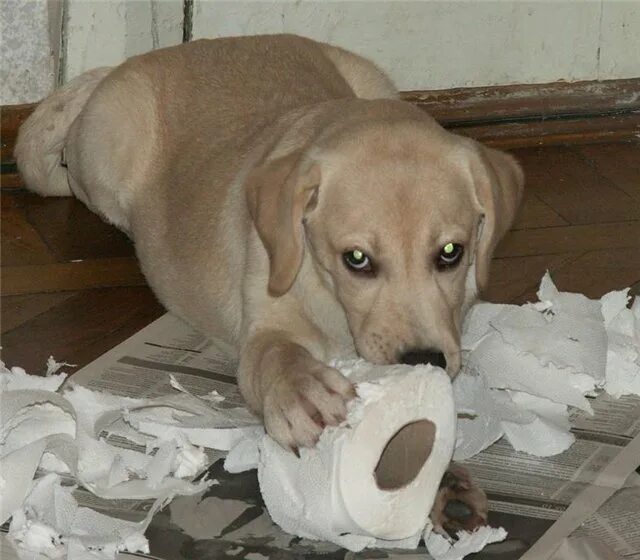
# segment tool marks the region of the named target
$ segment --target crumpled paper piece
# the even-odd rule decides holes
[[[608,341],[606,369],[606,391],[616,398],[628,394],[640,394],[640,298],[636,297],[630,309],[627,308],[629,298],[627,290],[612,292],[602,298],[602,309]]]
[[[522,306],[481,303],[471,309],[465,321],[462,339],[463,367],[453,384],[459,418],[455,460],[470,458],[504,436],[516,450],[540,456],[551,456],[566,450],[575,439],[570,431],[568,406],[593,413],[588,397],[603,389],[616,397],[626,394],[640,394],[640,303],[637,299],[628,310],[628,290],[608,293],[599,300],[591,300],[580,294],[558,291],[548,273],[542,279],[538,293],[539,302]]]
[[[218,395],[204,397],[192,395],[178,383],[174,376],[170,375],[171,384],[180,394],[160,397],[140,403],[129,408],[125,416],[126,423],[142,434],[165,439],[182,437],[188,439],[192,444],[225,451],[260,428],[260,421],[245,408],[218,408],[217,404],[224,399]]]
[[[30,376],[20,368],[8,369],[0,363],[0,524],[12,516],[11,535],[19,550],[79,558],[89,550],[111,559],[118,550],[144,550],[146,540],[142,534],[151,518],[144,524],[127,525],[84,508],[77,518],[79,524],[90,520],[95,525],[90,528],[80,525],[80,534],[92,535],[96,538],[76,538],[76,526],[69,519],[79,510],[68,488],[62,487],[57,473],[33,480],[37,470],[69,474],[82,486],[103,498],[156,499],[153,511],[176,495],[190,495],[206,490],[214,481],[190,481],[209,464],[204,450],[192,441],[194,427],[206,434],[196,433],[195,443],[205,443],[209,447],[223,449],[259,428],[259,421],[244,409],[220,408],[221,397],[201,398],[188,393],[173,379],[173,384],[181,393],[154,399],[132,399],[90,390],[78,385],[61,386],[68,376],[57,372],[63,365],[49,359],[47,377]],[[108,438],[115,435],[144,446],[144,450],[111,445]]]
[[[616,396],[629,393],[640,394],[640,301],[627,310],[628,291],[613,292],[598,300],[591,300],[580,294],[558,292],[548,273],[541,281],[538,303],[521,306],[479,303],[468,314],[462,338],[463,368],[453,383],[458,419],[457,443],[454,459],[461,460],[477,454],[502,437],[506,437],[514,449],[539,456],[555,455],[567,449],[574,441],[569,421],[569,406],[593,413],[588,397],[604,389]],[[455,544],[439,535],[424,533],[432,554],[437,558],[461,558],[484,547],[486,543],[504,539],[506,533],[500,529],[484,528],[477,532],[461,534]],[[253,438],[239,443],[227,456],[225,468],[232,473],[256,467],[260,460],[259,444],[261,437],[254,434]]]
[[[103,497],[157,497],[153,512],[175,495],[202,492],[210,482],[190,483],[187,479],[200,470],[204,455],[200,446],[231,450],[224,466],[233,473],[254,468],[259,459],[257,444],[264,434],[256,419],[244,409],[221,409],[215,405],[223,399],[219,395],[191,396],[174,378],[171,385],[182,394],[152,400],[115,398],[74,386],[62,394],[55,393],[67,376],[55,373],[64,365],[49,361],[47,377],[28,376],[21,368],[0,369],[0,474],[1,515],[13,513],[12,536],[23,550],[46,549],[54,557],[62,550],[71,558],[84,558],[90,553],[112,558],[117,550],[146,550],[143,532],[151,516],[137,526],[109,529],[109,536],[78,538],[70,518],[98,519],[85,512],[79,517],[56,474],[31,482],[37,468],[73,474],[80,483]],[[515,449],[540,455],[553,455],[566,449],[573,441],[568,422],[568,406],[591,411],[588,397],[603,389],[615,396],[640,393],[640,300],[628,308],[628,290],[613,292],[596,301],[582,295],[559,292],[547,274],[541,281],[538,303],[521,306],[478,304],[469,312],[462,337],[463,370],[453,383],[459,417],[456,460],[474,455],[505,435]],[[433,533],[425,534],[429,550],[439,560],[458,559],[504,537],[502,529],[483,528],[473,533],[460,534],[455,543]],[[119,436],[146,447],[148,454],[110,446],[100,435],[106,433]],[[40,506],[33,505],[41,494],[58,506],[55,519]]]
[[[143,521],[137,523],[109,517],[91,509],[79,506],[72,493],[74,487],[62,486],[60,476],[54,473],[50,473],[33,482],[22,508],[13,513],[8,535],[19,553],[28,556],[36,550],[48,558],[67,558],[82,557],[89,552],[96,558],[114,558],[117,552],[123,551],[149,553],[148,542],[143,535],[155,512],[163,506],[169,496],[159,497]]]
[[[464,531],[459,531],[456,536],[456,539],[452,539],[431,531],[425,533],[425,543],[430,555],[436,560],[461,560],[467,555],[481,551],[486,545],[505,540],[507,536],[507,531],[503,528],[493,528],[489,526],[483,526],[472,532]]]

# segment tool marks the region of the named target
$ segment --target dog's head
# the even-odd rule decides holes
[[[247,191],[249,209],[270,260],[269,292],[277,297],[292,289],[304,257],[313,259],[317,269],[344,309],[358,354],[374,363],[433,363],[446,366],[450,373],[456,373],[460,364],[460,330],[464,313],[480,291],[487,287],[491,257],[497,244],[512,223],[523,189],[523,175],[513,157],[447,132],[420,111],[401,102],[372,101],[366,111],[367,119],[345,118],[344,122],[324,128],[309,145],[274,159],[268,159],[248,178]],[[383,106],[382,116],[376,117],[376,104]]]

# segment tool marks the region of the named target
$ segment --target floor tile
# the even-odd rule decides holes
[[[512,228],[515,230],[519,230],[532,228],[549,227],[568,225],[568,222],[559,215],[548,205],[544,202],[531,190],[525,189],[522,204]]]
[[[617,187],[636,200],[640,202],[640,138],[638,142],[615,144],[597,144],[571,147],[573,151],[588,162],[601,177],[613,182]]]
[[[3,204],[1,220],[1,262],[3,267],[8,266],[35,265],[55,262],[56,258],[34,227],[28,223],[23,209],[11,204]]]
[[[137,260],[131,257],[106,259],[93,259],[76,262],[21,266],[6,266],[1,269],[3,295],[14,295],[47,292],[70,291],[101,287],[130,286],[146,285],[146,281],[140,269]]]
[[[521,230],[509,232],[498,246],[495,256],[500,257],[524,256],[548,254],[561,254],[571,252],[585,252],[590,250],[611,249],[634,247],[640,251],[640,220],[617,223],[579,225]]]
[[[47,359],[51,354],[57,361],[65,361],[82,366],[133,334],[163,313],[162,308],[148,287],[121,287],[83,291],[16,328],[4,334],[2,338],[2,358],[8,365],[19,365],[31,372],[42,371]]]
[[[134,246],[125,234],[105,222],[76,199],[69,197],[55,197],[43,198],[33,194],[27,194],[28,200],[26,206],[26,218],[53,250],[59,263],[80,259],[134,256]]]
[[[575,225],[637,220],[640,215],[640,202],[618,187],[614,181],[595,172],[593,167],[569,147],[551,147],[531,150],[519,155],[527,175],[527,188],[534,193],[560,216],[568,222]]]
[[[569,253],[557,255],[542,255],[494,259],[491,268],[491,278],[488,290],[483,296],[484,300],[496,303],[512,303],[520,296],[533,288],[536,290],[545,272],[555,270],[562,265],[576,259],[579,255]]]
[[[70,298],[76,293],[73,292],[57,292],[51,293],[30,294],[13,296],[2,296],[0,303],[0,324],[2,333],[9,331],[21,325]]]
[[[555,282],[559,289],[582,293],[592,298],[599,298],[609,291],[623,289],[640,282],[640,249],[634,248],[611,249],[591,251],[563,266],[554,271],[552,275]]]

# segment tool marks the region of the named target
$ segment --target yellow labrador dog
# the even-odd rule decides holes
[[[334,359],[358,355],[373,363],[434,363],[455,375],[460,365],[460,330],[465,310],[487,283],[493,249],[510,226],[521,196],[524,176],[512,157],[448,132],[417,107],[399,100],[391,80],[370,62],[345,50],[288,34],[197,41],[135,57],[116,68],[97,69],[80,76],[45,100],[22,127],[16,150],[17,163],[29,188],[44,195],[72,195],[132,237],[146,278],[165,307],[209,335],[225,340],[239,357],[239,386],[249,406],[263,417],[268,432],[285,447],[313,446],[325,425],[335,425],[345,418],[346,402],[354,395],[350,382],[328,364]],[[450,495],[452,487],[476,502],[473,513],[486,518],[485,498],[462,476],[449,477],[442,494]],[[443,505],[437,521],[452,526]],[[462,525],[472,523],[467,510]]]

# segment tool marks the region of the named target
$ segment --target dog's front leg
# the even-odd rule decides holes
[[[288,332],[274,331],[260,331],[249,339],[242,350],[238,376],[241,393],[252,410],[263,417],[266,431],[284,447],[297,453],[298,447],[311,447],[315,445],[325,425],[339,425],[346,417],[346,402],[356,395],[353,386],[341,373],[318,360],[299,342],[294,342]]]

